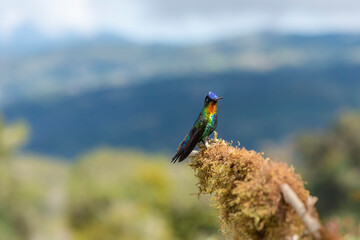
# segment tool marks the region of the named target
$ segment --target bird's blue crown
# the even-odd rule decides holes
[[[210,93],[209,91],[208,96],[211,100],[215,100],[219,98],[215,93],[211,92]]]

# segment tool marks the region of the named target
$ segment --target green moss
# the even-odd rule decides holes
[[[196,192],[195,180],[190,169],[183,165],[170,165],[168,159],[155,155],[126,151],[108,150],[99,150],[86,155],[76,163],[70,174],[68,207],[69,225],[76,240],[103,240],[124,239],[139,240],[143,239],[174,240],[202,240],[212,236],[217,237],[217,227],[216,214],[212,209],[201,203],[191,194]]]
[[[288,183],[304,203],[309,194],[305,188],[300,176],[294,173],[294,169],[283,163],[275,162],[268,159],[264,159],[263,155],[254,151],[249,151],[243,148],[232,147],[229,143],[218,142],[213,144],[207,149],[201,149],[199,153],[193,160],[190,165],[195,171],[195,174],[198,179],[199,194],[210,194],[212,197],[212,205],[218,209],[219,216],[223,223],[222,230],[228,234],[232,234],[234,239],[284,239],[295,234],[302,236],[305,229],[300,219],[293,209],[284,202],[280,189],[281,183]]]

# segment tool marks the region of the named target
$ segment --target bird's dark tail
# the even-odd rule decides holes
[[[189,133],[184,139],[181,144],[180,144],[176,153],[172,159],[171,163],[180,162],[187,158],[192,151],[195,147],[196,145],[201,139],[206,126],[206,124],[202,124],[199,128],[194,126]]]
[[[191,151],[190,152],[186,154],[186,152],[184,148],[182,148],[178,150],[172,159],[171,163],[172,161],[172,163],[181,162],[189,155]]]
[[[181,162],[183,160],[180,160],[182,155],[183,149],[184,148],[182,148],[178,149],[178,150],[173,157],[171,161],[172,163],[176,163],[177,161]]]
[[[191,142],[191,143],[178,149],[178,150],[173,157],[171,163],[181,162],[187,158],[190,154],[196,145],[196,142]]]

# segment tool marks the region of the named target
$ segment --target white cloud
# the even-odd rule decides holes
[[[2,17],[1,16],[0,23],[0,32],[2,37],[10,37],[13,33],[13,32],[23,21],[23,17],[21,13],[18,9],[14,8],[8,8],[6,12],[2,12],[0,13]]]
[[[81,34],[85,34],[95,30],[94,27],[93,17],[91,15],[91,7],[88,0],[34,0],[30,1],[24,0],[14,0],[10,1],[0,1],[0,37],[7,38],[16,31],[16,29],[22,25],[32,25],[38,30],[46,35],[55,37],[60,35],[67,31],[73,31],[78,32]]]
[[[0,38],[9,38],[21,24],[31,24],[41,32],[48,36],[55,37],[60,36],[68,32],[73,32],[85,35],[108,32],[140,40],[184,41],[213,39],[218,37],[263,31],[318,33],[331,31],[348,32],[360,32],[360,1],[355,0],[223,0],[106,0],[12,0],[0,0]]]

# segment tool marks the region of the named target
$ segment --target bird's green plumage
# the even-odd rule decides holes
[[[207,137],[216,129],[217,123],[217,101],[222,98],[219,98],[215,93],[209,92],[210,93],[206,96],[204,106],[188,135],[184,139],[180,144],[177,151],[175,155],[172,159],[172,162],[181,161],[185,159],[189,155],[199,141],[205,142]]]
[[[210,102],[209,104],[205,105],[195,125],[196,128],[201,128],[202,125],[205,125],[205,129],[202,135],[201,141],[205,141],[206,138],[216,129],[217,123],[217,102]]]

